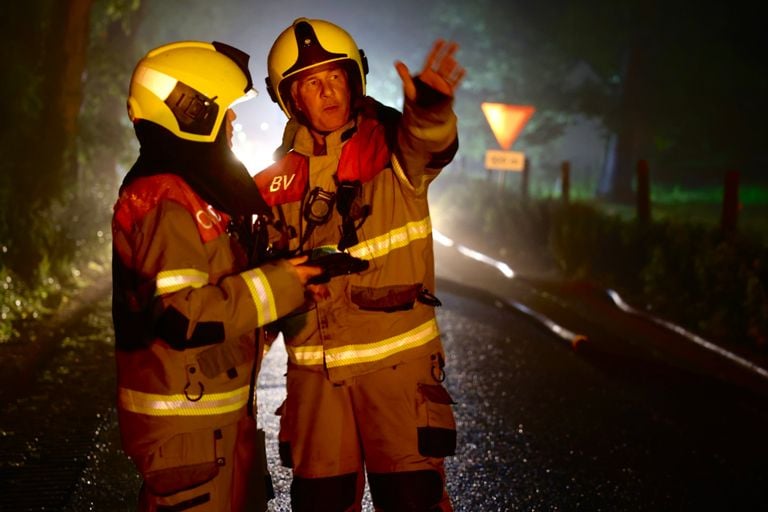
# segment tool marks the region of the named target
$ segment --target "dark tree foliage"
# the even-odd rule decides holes
[[[432,10],[433,24],[428,28],[434,35],[454,38],[462,44],[461,58],[468,71],[458,106],[462,128],[476,140],[478,132],[486,135],[480,144],[490,148],[495,145],[477,105],[483,101],[536,105],[537,112],[521,136],[520,145],[528,147],[544,144],[558,136],[574,114],[601,120],[608,133],[615,133],[615,172],[608,176],[605,196],[631,201],[635,166],[639,159],[649,160],[655,178],[688,186],[697,183],[717,184],[725,169],[738,168],[755,179],[768,162],[763,142],[768,134],[763,116],[768,109],[768,38],[764,37],[762,4],[631,0],[555,0],[543,2],[480,0],[473,2],[442,2]]]
[[[126,113],[126,97],[133,68],[144,52],[136,38],[136,32],[144,21],[148,2],[135,0],[97,0],[93,9],[88,56],[88,72],[82,109],[79,137],[83,166],[84,187],[103,186],[105,193],[114,194],[118,184],[120,166],[126,166],[135,156],[133,131]]]
[[[540,27],[533,24],[531,8],[525,3],[480,0],[473,2],[442,2],[434,4],[430,15],[434,22],[427,28],[434,36],[456,40],[460,45],[460,61],[468,72],[458,94],[456,106],[462,132],[462,149],[480,156],[485,149],[497,147],[480,107],[481,102],[494,102],[536,106],[536,113],[520,136],[520,143],[515,143],[515,147],[534,147],[548,142],[562,134],[568,120],[567,110],[575,110],[568,100],[568,91],[571,86],[566,77],[571,70],[570,63],[562,59],[556,45]]]
[[[759,3],[683,2],[588,0],[582,2],[563,2],[560,11],[550,18],[552,30],[562,42],[561,48],[572,57],[587,60],[611,93],[593,110],[618,137],[616,171],[607,195],[628,200],[636,161],[642,158],[650,160],[652,167],[662,179],[687,185],[704,182],[717,183],[726,169],[737,168],[756,178],[760,164],[766,165],[764,143],[767,133],[763,116],[768,106],[767,40],[763,29],[764,9]]]

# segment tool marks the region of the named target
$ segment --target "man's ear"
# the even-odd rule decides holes
[[[298,85],[296,80],[294,80],[290,87],[291,102],[290,109],[294,112],[301,112],[301,103],[299,98],[298,89]]]

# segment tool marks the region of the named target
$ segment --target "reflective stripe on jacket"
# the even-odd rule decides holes
[[[328,283],[331,298],[305,306],[303,313],[282,319],[280,323],[291,364],[327,372],[331,380],[337,381],[442,350],[433,306],[419,301],[423,290],[433,293],[435,284],[431,226],[427,198],[427,186],[452,158],[457,148],[456,120],[448,101],[427,108],[407,103],[403,115],[370,100],[376,108],[364,110],[354,121],[326,136],[326,154],[314,156],[312,139],[307,127],[299,126],[292,151],[274,165],[256,175],[255,179],[268,203],[274,208],[276,217],[292,227],[296,234],[289,242],[289,250],[298,250],[301,238],[307,238],[302,250],[336,248],[344,229],[344,220],[336,207],[327,223],[310,227],[305,212],[315,187],[334,194],[337,207],[342,193],[340,185],[360,185],[350,208],[357,213],[353,243],[347,249],[350,254],[369,261],[369,269],[359,274],[336,277]]]
[[[175,434],[235,423],[246,414],[251,395],[252,376],[263,348],[256,338],[257,328],[274,321],[302,304],[305,291],[288,262],[280,261],[249,270],[244,252],[227,234],[228,216],[207,204],[178,176],[166,174],[137,178],[122,190],[113,210],[113,318],[115,327],[119,417],[124,451],[136,461],[140,470],[156,448]]]

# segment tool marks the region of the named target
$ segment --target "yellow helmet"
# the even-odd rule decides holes
[[[228,108],[255,95],[248,65],[249,55],[236,48],[219,42],[180,41],[159,47],[151,51],[139,61],[132,75],[127,104],[128,114],[132,122],[147,120],[162,126],[179,138],[197,142],[211,142],[215,140]]]
[[[368,64],[363,50],[358,48],[351,36],[342,28],[327,21],[316,19],[298,18],[278,36],[268,55],[268,76],[265,80],[268,92],[272,100],[277,103],[290,119],[292,115],[290,105],[290,81],[300,72],[331,62],[340,62],[348,65],[350,84],[355,84],[352,94],[365,95],[365,77],[368,72]]]

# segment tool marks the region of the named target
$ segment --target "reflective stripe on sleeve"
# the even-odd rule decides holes
[[[323,364],[323,349],[322,345],[305,346],[297,347],[286,345],[287,352],[290,359],[294,364],[306,366]]]
[[[179,269],[162,271],[157,274],[155,296],[176,292],[187,287],[199,288],[208,284],[209,277],[208,273],[195,269]]]
[[[395,174],[398,178],[406,187],[412,191],[416,192],[416,189],[411,182],[409,178],[400,164],[398,159],[394,153],[393,153],[390,160],[392,165],[392,168]]]
[[[242,272],[240,275],[244,280],[249,290],[258,315],[259,325],[265,325],[277,319],[277,314],[274,296],[270,284],[263,271],[257,268]]]
[[[118,395],[118,404],[122,409],[135,413],[153,416],[202,416],[217,415],[236,411],[246,406],[248,401],[250,386],[245,386],[228,392],[204,394],[198,401],[191,401],[184,394],[164,395],[141,392],[120,387]]]
[[[415,241],[427,238],[432,232],[431,222],[429,217],[425,217],[424,219],[407,223],[403,226],[394,229],[384,234],[362,242],[354,246],[349,249],[350,254],[356,257],[370,260],[384,255],[396,249],[404,247]]]
[[[395,353],[423,345],[436,338],[439,332],[436,320],[433,318],[419,326],[404,333],[375,343],[351,345],[329,349],[325,351],[325,359],[327,367],[329,368],[374,361],[383,359]]]
[[[449,141],[454,133],[455,127],[454,123],[443,123],[437,125],[420,127],[412,126],[408,128],[409,132],[415,137],[423,141]]]

